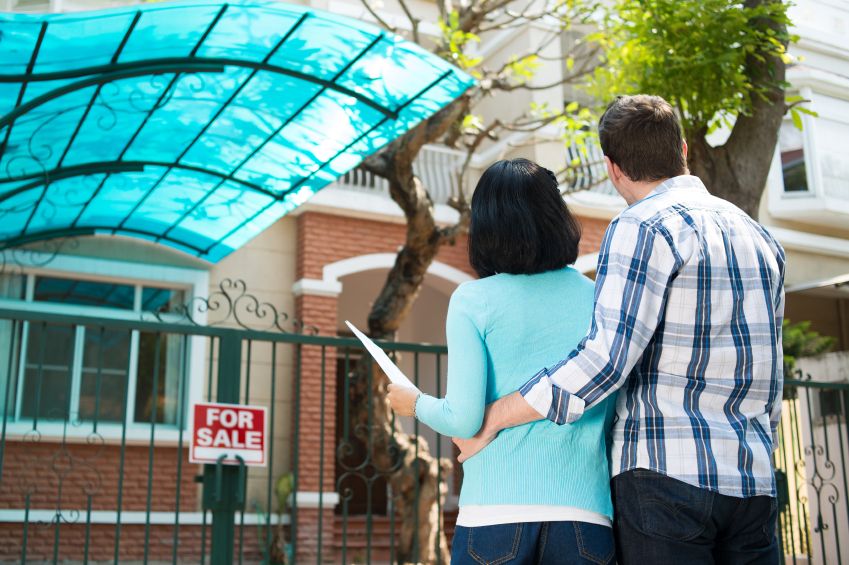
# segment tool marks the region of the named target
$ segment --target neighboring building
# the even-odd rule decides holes
[[[786,279],[787,293],[786,317],[794,321],[811,320],[815,329],[838,340],[837,350],[849,350],[849,195],[849,149],[844,141],[849,137],[849,4],[841,0],[799,0],[789,11],[799,38],[789,51],[801,61],[787,71],[791,93],[796,93],[811,101],[809,106],[819,117],[804,116],[801,132],[787,119],[782,126],[778,149],[760,211],[760,220],[772,229],[787,251],[788,258]]]
[[[142,313],[214,293],[225,279],[243,279],[250,293],[330,335],[348,335],[344,319],[365,327],[366,316],[405,237],[404,218],[382,181],[356,169],[215,265],[152,244],[120,238],[95,237],[83,240],[47,264],[26,266],[23,277],[0,277],[0,306],[137,320]],[[800,38],[790,51],[805,58],[788,75],[793,89],[808,99],[820,118],[805,117],[803,132],[785,123],[759,216],[788,250],[787,318],[812,321],[814,329],[838,339],[838,350],[849,350],[849,146],[842,142],[849,138],[849,7],[840,0],[799,0],[791,12]],[[187,401],[202,399],[213,378],[205,370],[210,356],[187,341],[157,340],[153,334],[93,335],[71,327],[50,331],[49,371],[79,375],[71,384],[57,377],[49,394],[57,406],[68,405],[83,423],[93,412],[92,360],[104,350],[115,359],[107,374],[116,381],[128,378],[132,410],[125,415],[128,439],[126,498],[136,504],[122,519],[129,529],[149,521],[142,510],[151,488],[145,481],[152,410],[158,408],[155,450],[157,469],[155,520],[163,532],[173,519],[179,428],[185,406],[178,402],[178,376],[188,374]],[[87,441],[87,428],[50,420],[51,409],[44,408],[39,446],[31,447],[29,401],[34,393],[26,383],[34,367],[22,362],[16,375],[4,374],[4,352],[18,346],[24,360],[33,357],[34,344],[44,341],[33,327],[22,344],[11,343],[0,319],[0,384],[17,392],[7,412],[5,465],[19,476],[50,456],[55,446]],[[431,267],[415,306],[398,333],[399,341],[444,344],[444,319],[450,295],[459,284],[473,278],[462,236],[454,246],[444,246]],[[592,276],[603,231],[625,204],[607,184],[566,198],[583,224],[583,236],[577,268]],[[325,514],[338,523],[341,487],[337,488],[337,451],[334,446],[321,454],[300,448],[299,508],[317,508],[321,489]],[[447,224],[457,219],[447,200],[457,190],[455,174],[463,155],[446,147],[426,147],[415,166],[436,204],[436,219]],[[525,156],[554,169],[566,163],[562,142],[554,135],[534,138],[518,134],[487,146],[474,157],[472,179],[497,158]],[[292,469],[294,421],[283,417],[274,447],[273,476],[249,474],[247,523],[273,511],[265,502],[270,481]],[[0,560],[15,554],[25,510],[20,491],[12,491],[5,480],[0,495]],[[120,434],[120,387],[104,387],[99,394],[113,424],[101,432],[107,455],[97,463],[109,468],[103,481],[115,480]],[[290,379],[270,398],[269,362],[257,363],[249,401],[291,412],[295,393]],[[334,441],[339,433],[333,415],[320,421],[318,396],[301,393],[300,445],[318,441],[323,428]],[[0,0],[0,11],[71,11],[130,4],[105,0]],[[484,57],[506,59],[544,27],[501,31],[484,43]],[[199,495],[190,471],[182,472],[182,509],[187,524],[200,524]],[[342,407],[345,364],[339,359],[336,378],[327,383],[324,408],[330,416]],[[336,13],[370,20],[368,12],[356,0],[317,0],[310,4]],[[574,95],[564,88],[563,92],[526,92],[512,95],[511,106],[525,108],[532,102],[560,102]],[[421,359],[422,389],[432,393],[445,389],[443,364],[439,375],[434,359]],[[31,508],[41,521],[53,520],[55,500],[48,492]],[[449,440],[421,430],[433,453],[450,454],[453,448]],[[274,360],[280,374],[292,375],[296,361],[290,349]],[[304,386],[313,385],[317,359],[303,361]],[[340,531],[330,524],[323,543],[338,550]],[[403,27],[407,21],[396,5],[385,9],[394,24]],[[84,486],[65,503],[85,511]],[[378,519],[377,550],[385,551],[389,536]],[[414,8],[435,18],[435,5],[420,0]],[[149,359],[157,346],[162,360],[158,370]],[[100,520],[106,526],[115,518],[104,506]],[[32,536],[48,547],[52,538],[33,532]],[[164,532],[154,542],[170,552]],[[352,525],[349,535],[366,530],[364,522]],[[50,481],[53,475],[45,471],[32,480]],[[457,507],[450,490],[445,511]],[[375,512],[387,513],[385,497]],[[409,355],[401,362],[412,370],[413,359]],[[493,115],[501,109],[494,106],[483,109]]]

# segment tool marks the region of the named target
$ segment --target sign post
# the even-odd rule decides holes
[[[235,512],[244,507],[244,498],[246,475],[244,458],[236,453],[231,456],[239,467],[224,463],[228,460],[228,453],[219,453],[216,458],[205,460],[203,480],[203,509],[212,511],[212,532],[211,565],[230,565],[233,561]],[[234,330],[222,335],[219,340],[218,380],[216,394],[217,401],[222,404],[235,405],[239,402],[241,373],[241,361],[242,343],[241,336]],[[216,431],[213,436],[212,426],[193,427],[190,457],[194,457],[196,447],[214,448],[213,444],[223,447],[224,439],[218,435],[221,429],[232,438],[232,430],[228,431],[223,420],[223,412],[218,412],[215,418],[208,408],[203,413],[209,420]],[[196,446],[195,433],[209,427],[210,446]],[[230,415],[227,415],[227,423],[231,423]],[[238,414],[235,423],[238,425]],[[263,438],[263,454],[265,443]],[[193,416],[196,411],[193,407]]]

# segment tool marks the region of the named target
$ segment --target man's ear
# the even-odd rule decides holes
[[[608,176],[612,181],[617,181],[621,178],[623,174],[619,166],[614,163],[608,156],[604,156],[604,160],[606,165]]]
[[[687,160],[688,156],[688,146],[686,140],[684,140],[683,143],[682,150],[685,161]]]

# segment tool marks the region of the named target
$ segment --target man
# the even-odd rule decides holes
[[[501,430],[545,417],[560,424],[577,421],[585,411],[619,389],[617,416],[612,432],[611,469],[618,557],[625,565],[728,563],[771,564],[778,563],[776,486],[771,459],[777,440],[783,378],[781,332],[783,313],[784,252],[778,242],[761,226],[732,204],[710,195],[699,179],[688,174],[682,129],[670,105],[660,97],[641,95],[620,98],[611,103],[599,121],[599,134],[610,180],[629,205],[608,227],[599,255],[593,321],[585,340],[561,362],[534,375],[520,391],[495,402],[488,411],[482,430],[472,440],[457,440],[463,461],[484,447]]]

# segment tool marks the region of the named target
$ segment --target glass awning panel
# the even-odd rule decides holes
[[[398,37],[358,21],[304,7],[261,1],[159,3],[104,11],[44,15],[0,14],[0,248],[56,237],[93,234],[121,234],[155,241],[214,262],[224,257],[389,142],[453,101],[473,83],[471,78],[447,62]]]

